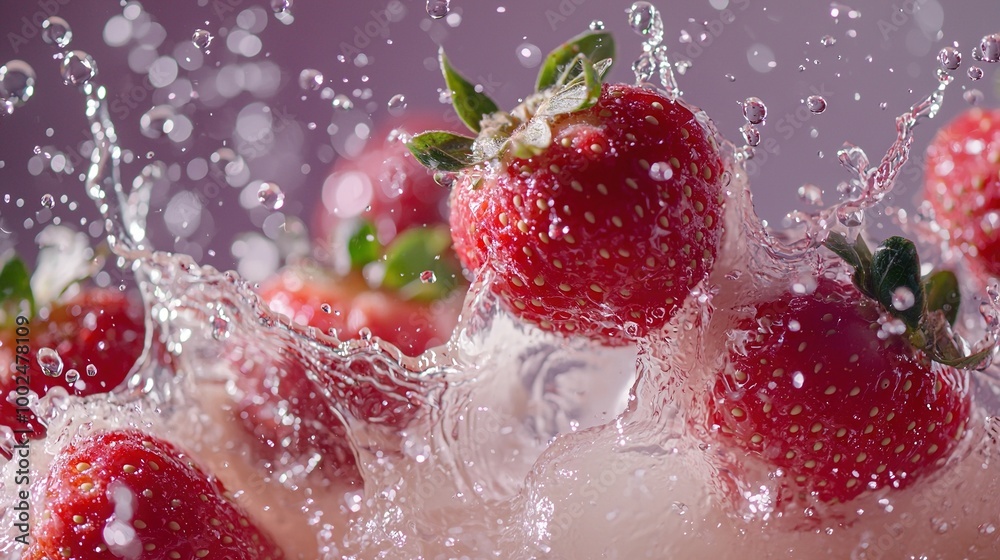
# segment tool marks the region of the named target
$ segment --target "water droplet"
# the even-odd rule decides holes
[[[257,197],[262,206],[272,210],[278,210],[283,206],[285,195],[277,184],[270,182],[263,182],[258,189]]]
[[[27,62],[20,60],[12,60],[0,67],[0,109],[8,113],[21,106],[29,100],[34,93],[35,73],[33,69]]]
[[[822,198],[822,191],[818,186],[810,184],[799,186],[797,193],[800,199],[810,204],[821,206],[823,205]]]
[[[528,42],[518,45],[515,52],[521,65],[527,68],[532,68],[536,67],[541,63],[542,57],[541,49],[537,46]]]
[[[756,97],[748,97],[743,103],[743,113],[746,120],[751,124],[760,124],[764,122],[767,114],[767,108],[763,101]]]
[[[406,97],[402,94],[397,94],[390,98],[387,104],[388,112],[394,116],[400,116],[405,112],[407,105]]]
[[[915,303],[915,296],[911,289],[904,286],[900,286],[894,290],[892,297],[892,304],[893,308],[899,311],[903,311],[911,308]]]
[[[671,179],[673,175],[673,170],[669,164],[665,162],[656,162],[651,165],[649,169],[649,174],[652,179],[659,181],[666,181]]]
[[[968,75],[970,79],[976,81],[982,78],[984,74],[983,70],[977,66],[971,66],[968,70]]]
[[[66,371],[65,375],[65,379],[67,383],[71,386],[75,384],[80,378],[79,372],[75,369],[70,368]]]
[[[191,39],[193,43],[198,49],[203,50],[207,49],[210,45],[214,38],[212,34],[208,31],[203,29],[198,29],[193,34]]]
[[[322,303],[320,306],[321,311],[325,313],[329,314],[332,312],[332,308],[330,304],[326,303]]]
[[[80,86],[89,83],[97,74],[97,68],[96,63],[92,57],[86,52],[79,50],[75,50],[65,55],[62,61],[60,71],[65,84]]]
[[[593,31],[600,31],[605,29],[605,23],[600,20],[592,20],[589,25],[589,29]]]
[[[991,523],[985,523],[980,525],[979,525],[978,529],[981,534],[986,535],[990,535],[996,532],[996,526]]]
[[[281,14],[289,12],[292,8],[293,4],[293,0],[271,0],[270,4],[272,11],[276,14]]]
[[[301,89],[306,91],[310,90],[315,91],[321,88],[325,80],[324,76],[320,71],[310,68],[301,70],[298,83]]]
[[[982,60],[989,63],[994,63],[1000,61],[1000,33],[994,33],[996,34],[987,35],[982,38],[980,46],[980,50],[982,54]]]
[[[820,42],[822,45],[827,47],[835,45],[837,41],[832,35],[826,35],[821,38]]]
[[[736,81],[736,77],[734,75],[730,74],[725,74],[725,79],[726,79],[730,82],[734,82]]]
[[[821,96],[815,95],[811,95],[806,100],[806,104],[810,112],[816,114],[820,114],[824,112],[827,107],[827,103],[825,99]]]
[[[956,70],[960,67],[962,58],[961,52],[957,49],[949,46],[941,49],[938,54],[938,59],[943,69],[950,71]]]
[[[43,374],[50,377],[59,377],[63,371],[63,362],[61,356],[54,350],[50,348],[45,347],[38,349],[36,356]]]
[[[371,330],[367,327],[363,327],[358,331],[359,337],[362,341],[367,342],[371,341],[373,335]]]
[[[429,16],[434,19],[441,19],[448,15],[450,11],[450,0],[427,0],[426,5],[426,11]]]
[[[837,213],[838,219],[845,227],[858,227],[863,223],[864,217],[863,210],[858,209],[847,206],[839,208]]]
[[[758,145],[760,141],[760,133],[756,126],[746,123],[739,129],[747,145],[754,147]]]
[[[627,12],[630,25],[635,32],[646,38],[647,45],[658,45],[662,42],[663,36],[663,27],[662,20],[656,8],[651,3],[644,1],[638,1],[633,4]]]
[[[50,208],[54,207],[55,199],[53,195],[47,193],[42,195],[41,199],[41,203],[44,208]]]
[[[231,326],[229,320],[225,317],[221,315],[210,317],[210,324],[212,335],[215,340],[221,340],[228,339],[231,333]]]
[[[344,94],[339,94],[334,97],[332,102],[332,106],[336,109],[349,110],[353,109],[354,105],[352,100]]]
[[[420,275],[420,281],[423,283],[435,283],[437,280],[436,274],[431,270],[424,270]]]
[[[139,122],[142,135],[148,138],[159,138],[165,134],[169,134],[173,128],[174,124],[173,120],[176,114],[173,105],[163,104],[155,106],[142,115]]]
[[[59,48],[66,48],[72,40],[73,34],[67,21],[57,16],[53,16],[46,19],[42,24],[42,38],[48,44],[53,45]]]
[[[978,89],[971,89],[963,92],[963,98],[968,104],[973,105],[977,105],[981,103],[984,99],[984,95],[982,91]]]
[[[93,364],[88,364],[85,369],[86,375],[92,377],[96,376],[98,372],[97,367]]]

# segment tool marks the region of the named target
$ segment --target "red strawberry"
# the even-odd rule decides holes
[[[822,276],[814,293],[786,294],[756,305],[756,315],[739,326],[748,337],[730,351],[727,369],[718,375],[709,404],[710,423],[717,426],[719,437],[784,472],[788,480],[820,500],[845,502],[868,490],[887,487],[903,488],[939,469],[952,454],[962,438],[970,415],[969,374],[951,366],[932,362],[929,355],[946,362],[967,366],[970,359],[951,360],[941,356],[941,348],[916,348],[911,341],[926,340],[933,323],[954,310],[939,304],[945,299],[955,305],[951,284],[942,289],[942,277],[933,277],[930,284],[913,283],[920,265],[915,260],[905,265],[909,248],[898,249],[891,240],[871,257],[866,248],[860,250],[861,271],[854,277],[862,290]],[[902,286],[913,291],[916,315],[905,310],[893,313],[898,324],[906,324],[907,336],[888,333],[878,321],[886,311],[884,289],[870,278],[887,279],[889,270],[907,279],[888,292],[888,298]],[[879,302],[868,299],[875,284]]]
[[[190,458],[171,444],[137,431],[114,431],[97,434],[70,444],[54,461],[50,469],[42,504],[44,508],[31,532],[32,541],[22,557],[26,560],[40,560],[60,558],[85,558],[89,560],[131,558],[149,560],[182,558],[281,559],[283,554],[266,534],[259,530],[232,500],[218,480],[202,471]]]
[[[962,248],[979,270],[994,277],[1000,277],[1000,109],[989,111],[977,107],[963,113],[939,131],[928,148],[925,171],[925,197],[934,211],[938,224],[948,233],[953,246]]]
[[[314,236],[323,247],[334,247],[344,242],[345,228],[350,229],[356,219],[365,219],[373,223],[379,241],[387,245],[399,233],[416,226],[431,225],[447,221],[447,206],[448,191],[434,181],[433,174],[419,163],[409,152],[400,138],[401,130],[415,131],[445,126],[442,120],[428,115],[408,115],[401,126],[393,128],[382,126],[373,134],[365,151],[356,159],[337,159],[322,188],[322,203],[316,210],[314,221]]]
[[[451,224],[456,250],[464,265],[471,270],[490,269],[496,273],[493,288],[514,314],[549,331],[586,336],[610,345],[625,343],[625,327],[635,323],[633,336],[641,336],[665,324],[697,283],[708,277],[721,239],[723,216],[723,165],[713,133],[694,107],[647,89],[626,85],[600,85],[599,77],[609,62],[593,63],[580,53],[610,58],[611,38],[605,33],[581,35],[551,54],[539,80],[541,93],[530,97],[511,114],[503,113],[452,70],[442,53],[442,66],[458,112],[480,136],[475,140],[441,132],[428,132],[411,140],[410,149],[427,165],[459,173],[451,198]]]
[[[82,396],[107,392],[122,383],[143,350],[145,331],[142,306],[136,299],[116,290],[86,287],[71,299],[50,304],[20,325],[14,317],[9,317],[10,325],[0,330],[0,364],[10,364],[10,369],[0,372],[0,424],[15,429],[23,429],[25,424],[17,419],[18,407],[15,398],[25,390],[17,388],[27,380],[27,387],[41,398],[54,387],[63,387],[69,394]],[[63,364],[54,377],[44,374],[37,355],[44,349],[55,350]],[[21,412],[30,419],[34,432],[30,437],[42,437],[46,430],[34,418],[33,414]],[[19,261],[11,261],[6,267],[23,267]],[[26,270],[20,274],[26,279]]]

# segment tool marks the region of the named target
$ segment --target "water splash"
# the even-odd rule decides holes
[[[668,99],[674,99],[683,95],[675,78],[672,65],[667,54],[667,47],[662,44],[664,33],[662,19],[658,9],[649,2],[640,1],[634,3],[627,11],[628,20],[632,29],[643,38],[642,46],[643,51],[639,58],[632,64],[638,85],[642,87],[651,87],[663,90]]]

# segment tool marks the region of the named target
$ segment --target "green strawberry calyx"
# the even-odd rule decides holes
[[[527,158],[545,151],[552,141],[550,123],[556,116],[586,109],[596,104],[601,94],[602,80],[611,67],[614,53],[614,39],[607,32],[585,32],[562,44],[549,54],[543,63],[536,81],[536,91],[510,113],[500,110],[494,101],[454,69],[442,48],[439,52],[441,68],[456,114],[477,137],[471,137],[444,131],[431,131],[416,135],[407,141],[407,146],[418,161],[426,167],[442,172],[456,172],[497,157],[508,150],[516,157]]]

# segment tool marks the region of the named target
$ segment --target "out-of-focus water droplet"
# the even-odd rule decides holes
[[[827,102],[822,96],[816,95],[811,95],[806,100],[806,105],[810,112],[817,114],[823,113],[827,107]]]
[[[27,62],[20,60],[12,60],[0,67],[0,110],[9,113],[26,103],[33,95],[36,76],[34,70]]]
[[[837,41],[832,35],[826,35],[821,38],[820,42],[822,45],[827,47],[835,45]]]
[[[315,91],[321,88],[325,80],[324,76],[320,71],[310,68],[301,70],[298,81],[300,89],[309,91],[310,90]]]
[[[725,74],[724,78],[730,82],[734,82],[736,81],[736,77],[734,75],[730,74]]]
[[[332,312],[332,308],[330,304],[326,303],[322,303],[320,306],[321,311],[328,314]]]
[[[938,59],[943,69],[950,71],[958,69],[961,65],[962,56],[960,51],[954,47],[948,46],[941,49],[938,54]]]
[[[174,107],[168,104],[163,104],[155,106],[142,115],[139,122],[142,135],[148,138],[159,138],[165,134],[169,134],[174,126],[173,120],[176,114]]]
[[[65,84],[79,86],[89,83],[97,74],[97,65],[93,58],[86,52],[79,50],[74,50],[65,55],[62,61],[60,71]]]
[[[293,0],[271,0],[270,4],[272,11],[276,14],[281,14],[288,13],[292,9],[293,5]]]
[[[390,98],[387,104],[388,112],[394,116],[400,116],[405,112],[407,105],[406,97],[402,94],[396,94]]]
[[[36,357],[43,374],[50,377],[59,377],[63,371],[63,362],[61,356],[54,350],[44,346],[37,351]]]
[[[755,146],[759,145],[760,139],[760,132],[754,124],[746,123],[739,129],[745,141],[748,146]]]
[[[968,104],[973,105],[977,105],[981,103],[984,99],[984,95],[982,91],[978,89],[971,89],[963,92],[963,98]]]
[[[976,81],[982,78],[984,74],[983,70],[977,66],[971,66],[968,70],[968,75],[970,79]]]
[[[436,274],[431,270],[426,270],[420,273],[420,281],[423,283],[435,283],[437,280]]]
[[[426,11],[429,16],[434,19],[441,19],[448,15],[450,11],[450,0],[427,0],[426,5]]]
[[[600,31],[605,29],[605,23],[600,20],[592,20],[589,25],[589,29],[593,31]]]
[[[285,195],[277,184],[270,182],[262,182],[257,192],[257,197],[260,204],[266,208],[273,210],[278,210],[284,205]]]
[[[86,375],[90,377],[92,377],[96,376],[98,372],[97,367],[93,364],[88,364],[85,369]]]
[[[516,51],[517,58],[521,65],[527,68],[532,68],[536,67],[541,63],[542,57],[541,49],[537,46],[531,43],[526,42],[517,46]]]
[[[913,307],[915,303],[915,296],[912,290],[904,286],[901,286],[895,289],[892,296],[892,304],[893,308],[899,311],[904,311]]]
[[[1000,33],[995,33],[983,37],[981,41],[980,48],[982,55],[982,60],[988,63],[995,63],[1000,61]]]
[[[198,29],[193,34],[191,39],[193,43],[198,49],[203,50],[207,49],[211,44],[214,38],[212,34],[208,31],[203,29]]]
[[[822,195],[822,191],[818,186],[810,184],[799,186],[797,193],[800,199],[807,203],[819,206],[823,206]]]
[[[760,124],[764,122],[767,114],[767,108],[761,99],[754,97],[747,97],[743,103],[743,114],[748,123],[753,124]]]
[[[215,340],[221,340],[228,339],[231,333],[231,325],[229,320],[225,317],[221,315],[210,317],[210,326],[212,335]]]
[[[50,208],[54,207],[55,203],[55,197],[51,194],[47,193],[42,195],[41,199],[41,203],[44,208]]]
[[[57,16],[53,16],[46,19],[42,24],[42,38],[48,44],[53,45],[59,48],[66,48],[72,40],[73,35],[68,22],[64,19]]]
[[[670,180],[673,176],[673,170],[668,162],[654,162],[649,169],[649,174],[652,179],[659,181],[665,181]]]
[[[339,94],[334,97],[332,102],[332,106],[336,109],[349,110],[353,109],[354,105],[352,100],[344,94]]]
[[[650,2],[642,1],[637,1],[627,11],[629,24],[634,31],[645,38],[645,43],[653,45],[658,45],[662,42],[663,36],[663,25],[657,9]]]
[[[80,378],[79,372],[75,369],[70,368],[66,371],[65,375],[65,379],[67,383],[71,386],[75,384]]]

